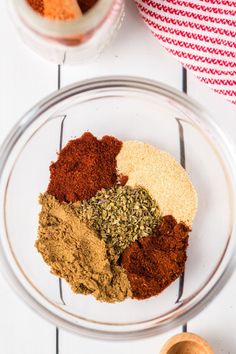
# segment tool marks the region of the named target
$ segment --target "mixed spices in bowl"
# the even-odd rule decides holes
[[[112,303],[124,300],[129,297],[141,300],[157,295],[166,288],[183,273],[187,256],[188,237],[197,208],[197,197],[196,192],[186,172],[171,155],[139,140],[123,142],[111,136],[105,136],[99,140],[87,131],[79,138],[69,141],[58,155],[58,160],[50,165],[50,179],[47,191],[40,196],[41,211],[39,217],[38,237],[36,245],[44,260],[50,267],[53,274],[66,280],[70,285],[73,292],[86,295],[92,295],[98,300]]]

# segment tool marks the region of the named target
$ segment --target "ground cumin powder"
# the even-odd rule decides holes
[[[41,254],[44,260],[51,268],[51,272],[59,277],[63,278],[70,284],[72,289],[75,293],[90,294],[100,301],[113,302],[122,301],[127,297],[131,295],[130,284],[123,268],[112,263],[109,259],[109,253],[106,248],[105,242],[99,239],[94,232],[78,219],[74,212],[72,205],[64,203],[60,203],[52,196],[47,193],[40,196],[40,202],[42,209],[39,218],[38,238],[36,242],[36,247]]]
[[[177,221],[181,221],[191,226],[196,212],[197,204],[197,194],[186,172],[176,160],[171,155],[164,151],[158,149],[151,145],[138,141],[127,141],[123,143],[121,150],[117,156],[117,164],[118,172],[128,176],[128,180],[127,184],[133,187],[138,186],[144,187],[150,194],[152,198],[156,200],[162,214],[163,215],[172,215]]]

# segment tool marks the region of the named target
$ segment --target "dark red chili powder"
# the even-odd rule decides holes
[[[122,265],[126,270],[133,294],[133,298],[140,299],[145,299],[158,294],[166,288],[184,272],[185,263],[187,258],[186,251],[188,244],[188,233],[190,230],[185,224],[179,223],[171,216],[164,216],[161,223],[157,229],[154,235],[145,237],[140,240],[133,243],[125,250],[122,256]]]
[[[88,199],[94,196],[99,189],[106,188],[110,188],[117,183],[124,184],[128,181],[123,175],[120,181],[116,169],[116,156],[120,151],[122,146],[122,142],[111,136],[104,136],[100,141],[90,133],[85,133],[79,138],[69,141],[65,147],[61,151],[58,156],[58,160],[50,165],[50,181],[47,192],[55,197],[60,201],[71,202]]]

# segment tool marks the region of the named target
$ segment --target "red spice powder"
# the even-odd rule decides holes
[[[190,230],[184,223],[177,223],[175,219],[171,216],[164,216],[160,225],[157,229],[154,235],[145,237],[142,239],[131,244],[124,252],[122,256],[122,265],[126,270],[133,294],[133,298],[140,299],[145,299],[158,294],[166,288],[184,272],[185,263],[187,258],[186,251],[188,244],[188,233]]]
[[[27,1],[29,4],[33,9],[34,10],[39,13],[39,14],[44,15],[44,1],[42,0],[27,0]]]
[[[60,1],[42,0],[27,0],[27,1],[32,8],[37,12],[44,16],[51,18],[57,19],[66,20],[71,18],[72,19],[76,17],[73,11],[73,6],[71,9],[71,5],[69,1],[68,5],[67,3],[63,4],[63,9],[60,8]],[[97,0],[78,0],[77,2],[83,14],[84,13],[86,12],[90,9],[96,4]],[[49,10],[51,6],[51,9],[50,11],[47,10],[45,14],[45,8]],[[56,8],[55,5],[58,5],[59,8]]]
[[[47,192],[56,197],[59,201],[72,202],[88,199],[94,196],[99,189],[106,188],[110,188],[118,183],[123,184],[128,180],[123,176],[120,182],[116,169],[116,156],[120,151],[122,146],[122,142],[111,136],[104,136],[100,141],[90,133],[85,133],[79,138],[69,141],[67,145],[62,149],[58,156],[58,160],[50,165],[50,181]]]

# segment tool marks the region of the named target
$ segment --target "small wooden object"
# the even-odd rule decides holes
[[[204,339],[197,335],[192,333],[183,333],[174,336],[169,339],[165,344],[162,349],[161,348],[160,354],[215,354],[210,346]]]
[[[82,16],[82,12],[78,3],[77,0],[44,0],[44,16],[55,20],[65,20],[76,19]]]

